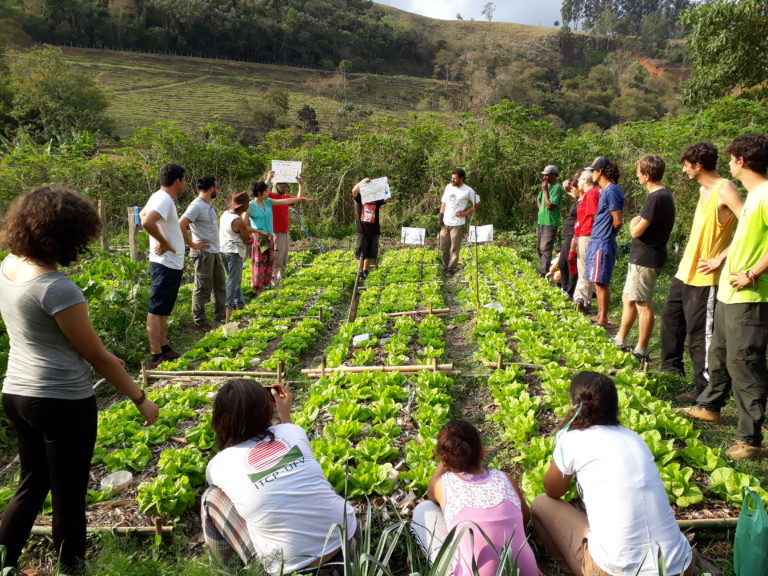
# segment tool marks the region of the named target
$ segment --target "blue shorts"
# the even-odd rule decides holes
[[[590,241],[587,250],[585,260],[585,277],[587,281],[607,286],[610,282],[615,263],[617,251],[617,246],[615,242],[603,243],[597,243]]]
[[[170,268],[158,263],[150,262],[150,273],[152,281],[152,288],[149,306],[149,313],[160,316],[168,316],[172,313],[181,283],[183,270],[179,270]]]

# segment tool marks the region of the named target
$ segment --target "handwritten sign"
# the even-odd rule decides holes
[[[360,184],[360,190],[361,200],[364,204],[391,198],[391,193],[389,189],[389,185],[387,181],[387,177],[381,177]]]
[[[272,171],[274,171],[273,182],[278,183],[295,183],[297,182],[302,170],[302,162],[290,161],[272,160]]]
[[[468,238],[468,243],[481,243],[493,241],[493,225],[486,225],[484,226],[470,226]]]
[[[425,229],[423,228],[402,227],[401,232],[401,244],[418,245],[423,246],[425,241]]]

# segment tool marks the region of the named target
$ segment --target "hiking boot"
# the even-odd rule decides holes
[[[727,449],[726,454],[728,457],[734,460],[755,459],[764,457],[768,455],[768,451],[759,446],[753,446],[744,441],[736,441],[734,445]]]
[[[700,420],[714,424],[720,424],[721,420],[720,411],[713,411],[697,405],[679,409],[680,413],[690,418]]]

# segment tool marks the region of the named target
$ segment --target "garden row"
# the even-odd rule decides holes
[[[479,284],[480,300],[487,304],[477,312],[473,335],[478,344],[478,355],[482,361],[497,362],[500,357],[511,365],[495,371],[487,381],[498,410],[492,417],[500,427],[500,438],[519,454],[513,461],[523,470],[522,487],[530,499],[543,491],[542,478],[550,463],[557,422],[571,410],[569,391],[571,375],[582,370],[593,370],[610,375],[618,387],[621,423],[644,437],[655,459],[671,502],[681,509],[703,502],[705,491],[715,498],[736,504],[741,502],[741,486],[749,485],[764,497],[768,496],[756,478],[736,471],[723,460],[720,450],[705,445],[699,439],[700,430],[657,396],[662,390],[654,376],[637,370],[637,361],[610,343],[603,330],[575,311],[559,290],[538,277],[532,267],[507,248],[486,246],[480,249],[479,269],[475,268],[471,253],[465,254],[465,275],[470,279],[463,300],[475,301],[475,282]]]

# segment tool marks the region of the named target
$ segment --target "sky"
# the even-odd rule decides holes
[[[560,9],[562,0],[538,0],[534,2],[530,0],[496,0],[493,21],[499,21],[542,26],[553,27],[555,21],[560,19]],[[406,11],[434,18],[441,19],[455,20],[458,12],[466,20],[473,18],[477,20],[485,20],[481,13],[486,0],[374,0],[378,3],[389,5]]]

